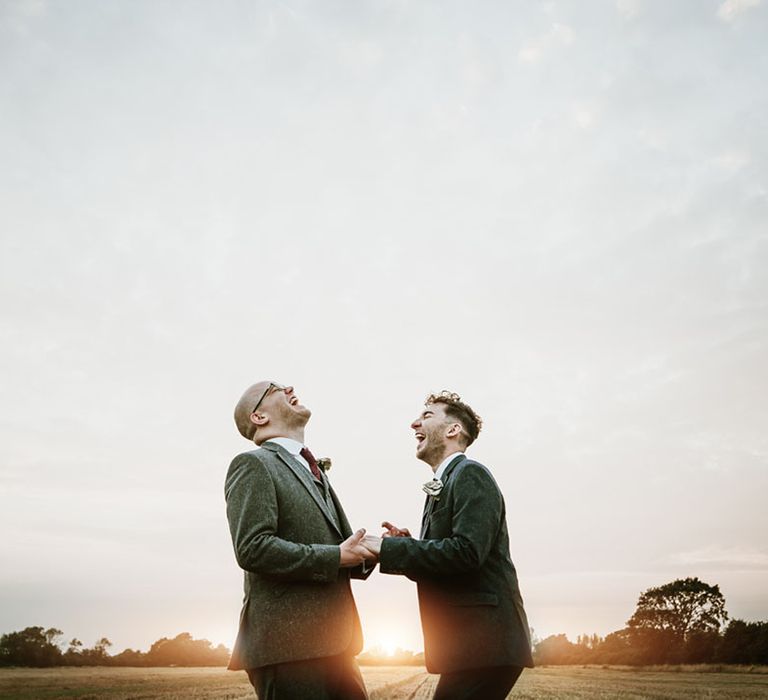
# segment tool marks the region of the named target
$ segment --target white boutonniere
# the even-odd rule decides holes
[[[439,479],[434,478],[427,482],[422,486],[422,490],[431,498],[435,500],[439,500],[440,494],[444,486],[443,482]]]
[[[324,472],[328,472],[331,469],[332,463],[331,459],[328,457],[322,457],[317,460],[318,467]]]

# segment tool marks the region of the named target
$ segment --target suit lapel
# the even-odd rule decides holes
[[[420,535],[420,539],[424,539],[426,532],[430,514],[432,510],[433,504],[435,499],[428,495],[424,505],[422,521]]]
[[[263,447],[274,451],[277,455],[293,472],[323,513],[329,522],[340,535],[342,534],[327,504],[315,484],[315,481],[308,469],[301,464],[286,450],[280,446],[276,445],[265,445]],[[327,489],[327,482],[325,482],[322,488]]]
[[[429,526],[429,520],[437,499],[428,495],[424,507],[420,539],[424,539]],[[441,480],[443,484],[443,490],[441,494],[445,494],[445,488],[448,482],[448,478],[457,465],[466,459],[466,456],[462,454],[454,458],[448,465],[441,476]]]
[[[448,465],[441,476],[441,480],[445,486],[450,475],[456,466],[467,459],[466,455],[462,454],[454,458]]]
[[[352,533],[350,525],[343,509],[334,490],[329,483],[326,475],[324,473],[323,477],[326,484],[326,487],[334,505],[339,519],[339,525],[341,528],[341,533],[344,538],[349,537]]]

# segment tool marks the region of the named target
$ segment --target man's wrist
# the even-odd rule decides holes
[[[396,564],[398,557],[397,550],[402,542],[398,543],[398,540],[402,541],[405,538],[391,537],[382,540],[379,558],[379,568],[381,573],[402,574],[403,572]]]

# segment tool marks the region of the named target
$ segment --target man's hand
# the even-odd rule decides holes
[[[354,533],[340,544],[340,568],[349,568],[357,566],[361,564],[366,560],[373,560],[377,557],[363,543],[365,536],[366,529],[362,528]]]
[[[410,531],[406,528],[399,528],[387,521],[383,521],[381,525],[382,527],[386,528],[387,532],[383,533],[381,537],[412,537]]]
[[[380,553],[381,547],[381,538],[372,535],[368,535],[363,538],[362,543],[377,560]]]

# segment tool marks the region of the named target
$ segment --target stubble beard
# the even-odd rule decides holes
[[[311,416],[311,410],[303,406],[300,410],[295,410],[289,405],[287,404],[281,407],[280,416],[285,426],[290,429],[303,429]]]
[[[439,462],[439,458],[444,450],[444,446],[437,434],[439,429],[436,429],[426,434],[426,440],[427,444],[425,449],[419,453],[417,450],[417,458],[435,468]]]

